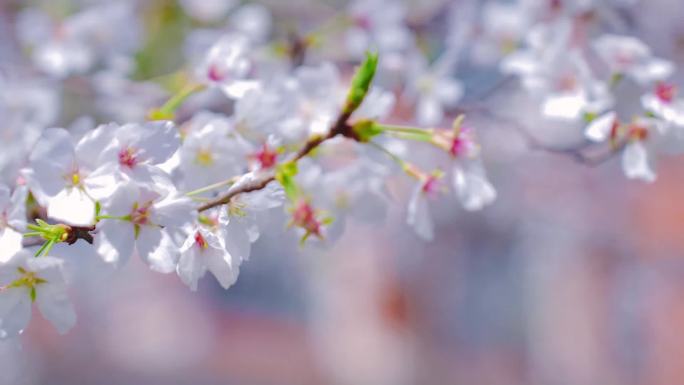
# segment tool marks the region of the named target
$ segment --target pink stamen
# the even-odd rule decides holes
[[[321,225],[320,221],[316,218],[314,209],[309,203],[305,201],[301,201],[292,213],[293,217],[292,222],[293,224],[306,230],[308,234],[312,234],[318,237],[322,236],[321,235]]]
[[[198,230],[195,234],[194,238],[195,240],[195,244],[201,248],[201,249],[205,249],[208,247],[208,243],[199,231]]]
[[[220,82],[224,80],[225,76],[222,72],[218,67],[218,66],[214,64],[209,67],[207,75],[210,80],[214,82]]]
[[[264,169],[272,168],[276,164],[277,158],[277,152],[269,148],[265,142],[261,149],[251,156],[254,159],[259,163],[261,168]]]
[[[118,154],[119,164],[132,169],[137,165],[138,161],[136,157],[136,152],[133,148],[127,147],[121,149]]]
[[[674,99],[678,91],[676,86],[672,84],[666,83],[660,83],[656,84],[655,94],[662,102],[667,103],[671,103]]]
[[[149,223],[149,216],[150,214],[149,209],[150,205],[149,204],[139,207],[136,206],[131,214],[131,222],[136,225],[145,225]]]
[[[371,22],[369,18],[365,15],[358,15],[353,18],[353,24],[358,27],[362,29],[367,31],[370,30],[371,26]]]
[[[422,188],[423,193],[430,195],[431,195],[437,192],[439,188],[439,179],[437,176],[431,175],[424,181]]]

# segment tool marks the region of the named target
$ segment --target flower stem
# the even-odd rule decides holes
[[[179,90],[176,94],[172,95],[166,103],[159,108],[151,111],[148,117],[152,120],[171,120],[180,106],[192,95],[206,88],[205,84],[199,84],[195,83],[187,85]]]
[[[427,142],[431,142],[433,137],[432,130],[415,127],[395,125],[378,124],[377,128],[393,136],[403,139],[410,140]]]
[[[238,177],[232,177],[232,178],[202,187],[198,189],[185,193],[186,196],[190,197],[223,187],[228,186],[233,184],[237,181]]]

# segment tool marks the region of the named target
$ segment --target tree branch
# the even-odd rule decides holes
[[[336,136],[340,135],[354,139],[356,138],[348,122],[352,112],[345,109],[338,117],[335,123],[326,135],[322,136],[318,135],[310,138],[307,141],[288,162],[296,162],[308,155],[312,151],[324,142]],[[228,204],[232,198],[240,194],[256,191],[263,189],[271,182],[275,180],[275,171],[271,171],[260,178],[238,186],[230,190],[225,194],[205,203],[198,208],[198,212],[202,212],[224,204]]]

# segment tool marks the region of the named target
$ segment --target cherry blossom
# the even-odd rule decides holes
[[[28,325],[31,315],[32,302],[35,302],[43,317],[50,321],[60,334],[64,334],[75,325],[76,315],[73,307],[68,299],[62,261],[58,258],[50,257],[33,258],[27,250],[21,250],[0,266],[0,338],[14,336],[22,332]]]

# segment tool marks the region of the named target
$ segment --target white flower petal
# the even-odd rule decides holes
[[[490,204],[495,200],[497,195],[496,191],[486,177],[486,176],[480,164],[471,164],[464,166],[456,166],[453,173],[453,182],[456,193],[464,208],[469,211],[479,210]]]
[[[38,286],[36,290],[36,301],[38,308],[45,319],[51,322],[60,334],[64,334],[74,326],[76,322],[76,314],[72,305],[68,297],[66,288],[63,282],[48,282]]]
[[[425,240],[432,240],[434,235],[434,226],[429,209],[429,204],[420,184],[414,189],[414,191],[408,205],[408,212],[407,223],[412,226],[418,235]]]
[[[23,238],[22,234],[17,232],[10,228],[6,228],[0,236],[0,263],[6,262],[14,255],[22,249],[22,242]]]
[[[221,286],[226,290],[236,282],[239,272],[239,264],[235,260],[231,261],[231,256],[228,254],[221,254],[216,252],[212,252],[207,257],[207,265],[208,269],[216,278]]]
[[[136,242],[136,249],[140,257],[149,265],[151,269],[161,273],[170,273],[176,270],[177,261],[180,255],[178,247],[166,232],[156,227],[148,226],[141,226]]]
[[[95,217],[95,203],[81,190],[77,188],[66,188],[48,201],[47,212],[48,217],[52,218],[58,221],[73,225],[79,225],[83,226],[93,224]]]
[[[21,287],[8,289],[0,293],[0,339],[16,336],[27,327],[31,317],[31,302],[29,292],[27,288]]]
[[[617,117],[615,112],[611,111],[599,117],[594,120],[586,127],[585,132],[585,137],[590,140],[596,142],[602,142],[606,140],[610,137],[613,126]]]
[[[97,233],[95,237],[95,248],[104,261],[119,266],[125,264],[133,253],[134,245],[134,228],[131,222],[113,219],[103,219],[97,226]]]
[[[656,180],[656,175],[651,166],[649,160],[649,155],[645,146],[640,142],[631,142],[625,146],[622,158],[622,166],[626,176],[631,179],[639,179],[648,182],[652,182]]]

